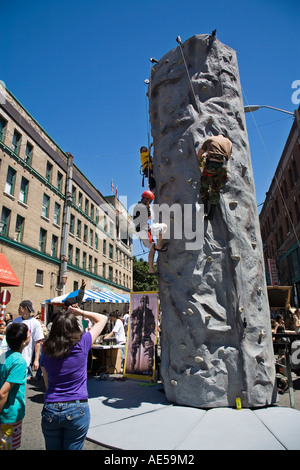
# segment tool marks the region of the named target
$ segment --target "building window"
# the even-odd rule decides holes
[[[19,201],[25,204],[27,203],[27,198],[28,192],[29,182],[26,178],[22,177],[21,181],[19,197]]]
[[[82,263],[82,269],[85,270],[86,268],[86,252],[83,252]]]
[[[113,259],[113,245],[111,244],[109,244],[109,258],[112,259]]]
[[[40,230],[39,241],[39,250],[43,253],[45,253],[46,247],[46,241],[47,231],[41,228]]]
[[[297,221],[299,224],[300,220],[300,211],[299,206],[297,200],[295,202],[295,212],[297,217]]]
[[[83,240],[86,244],[87,242],[87,237],[88,229],[87,225],[84,225],[84,233]]]
[[[88,268],[89,272],[92,272],[92,257],[93,256],[89,255],[89,263]]]
[[[55,201],[54,210],[54,218],[53,222],[58,225],[60,225],[60,205],[56,202]]]
[[[62,188],[63,176],[60,172],[57,172],[57,188],[61,193]]]
[[[91,202],[91,206],[90,215],[91,219],[95,220],[94,219],[94,206]]]
[[[52,235],[51,250],[51,257],[56,258],[58,257],[58,250],[57,252],[58,244],[58,237],[54,235]]]
[[[79,192],[78,201],[78,207],[81,208],[82,206],[82,194],[83,193]]]
[[[108,276],[109,281],[112,281],[113,279],[113,270],[112,266],[109,266],[109,278]]]
[[[294,180],[297,181],[299,176],[297,168],[297,165],[295,160],[293,160],[292,165],[294,177]]]
[[[97,275],[97,273],[98,261],[96,257],[94,260],[94,274]]]
[[[33,146],[28,142],[27,141],[25,152],[25,162],[29,165],[31,165],[32,156]]]
[[[73,250],[73,246],[74,245],[70,244],[68,246],[68,264],[72,264]]]
[[[72,203],[75,204],[76,202],[76,189],[73,185],[72,187]]]
[[[10,219],[11,211],[5,207],[3,206],[1,215],[0,228],[0,234],[3,236],[8,236],[8,232]]]
[[[75,218],[75,217],[72,213],[70,216],[70,225],[69,232],[74,235]]]
[[[102,270],[102,277],[105,278],[106,276],[106,263],[103,263]]]
[[[92,248],[93,244],[93,240],[94,236],[93,238],[94,233],[93,235],[93,231],[94,230],[90,229],[90,245]]]
[[[12,149],[14,153],[18,155],[19,154],[21,138],[21,134],[19,133],[15,130],[13,136],[12,145],[11,149]]]
[[[96,232],[95,235],[95,250],[98,250],[98,236]]]
[[[88,215],[89,209],[89,201],[86,197],[85,202],[85,214]]]
[[[49,162],[47,162],[46,169],[46,176],[45,174],[46,180],[50,183],[51,183],[52,177],[53,165]]]
[[[0,142],[4,142],[4,136],[7,123],[6,119],[5,121],[1,116],[0,118]]]
[[[81,220],[78,220],[77,223],[77,236],[80,240],[81,236]]]
[[[22,240],[23,236],[24,218],[19,215],[18,214],[16,218],[15,235],[14,240],[20,243]]]
[[[76,248],[75,257],[75,266],[78,267],[79,267],[80,257],[80,249],[78,248]]]
[[[42,287],[43,283],[43,271],[38,269],[37,268],[36,277],[36,284],[41,285]]]
[[[42,211],[42,216],[46,218],[49,218],[49,211],[50,197],[48,195],[44,194],[43,198]]]
[[[8,194],[13,195],[14,191],[15,178],[16,172],[13,168],[9,167],[8,166],[7,179],[6,177],[5,192]]]

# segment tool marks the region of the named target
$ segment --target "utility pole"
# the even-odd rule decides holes
[[[73,163],[73,155],[69,153],[66,153],[67,157],[67,168],[66,191],[66,199],[64,207],[63,215],[62,232],[61,243],[60,262],[60,266],[59,285],[58,289],[61,295],[65,293],[65,286],[67,278],[67,246],[69,227],[70,214],[70,210],[72,202],[72,185]]]

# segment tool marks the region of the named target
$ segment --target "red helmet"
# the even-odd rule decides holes
[[[154,198],[154,194],[150,191],[146,190],[148,191],[144,191],[141,197],[144,198],[151,199],[153,202]]]

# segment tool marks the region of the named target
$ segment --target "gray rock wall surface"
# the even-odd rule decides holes
[[[149,88],[149,109],[151,129],[154,145],[154,174],[156,181],[155,202],[160,208],[173,206],[174,210],[169,220],[169,238],[168,251],[158,256],[159,292],[162,309],[162,354],[161,371],[167,400],[178,404],[203,408],[235,406],[237,397],[241,398],[243,408],[269,405],[276,400],[274,362],[269,308],[265,278],[263,255],[252,167],[245,121],[236,52],[211,35],[195,35],[169,52],[152,67]],[[233,143],[232,156],[229,163],[229,179],[222,191],[221,200],[212,221],[203,220],[203,206],[199,197],[200,174],[196,154],[203,142],[209,135],[218,134],[225,129]],[[192,240],[188,228],[198,234],[197,243]],[[175,211],[179,206],[183,211],[182,223]],[[164,210],[160,210],[160,217],[164,217]]]

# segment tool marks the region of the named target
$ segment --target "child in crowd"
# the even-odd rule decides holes
[[[4,322],[0,322],[0,357],[1,355],[1,354],[6,352],[8,348],[6,340],[5,328],[5,324]]]
[[[22,356],[22,352],[30,341],[30,333],[28,327],[23,323],[12,323],[7,327],[6,336],[7,343],[10,349],[5,353],[0,356],[0,450],[12,450],[16,449],[20,446],[21,442],[22,421],[25,415],[25,394],[27,379],[27,367],[25,359]]]

